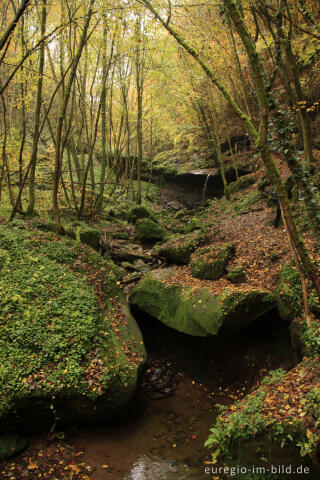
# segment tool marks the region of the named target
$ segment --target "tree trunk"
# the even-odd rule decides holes
[[[29,186],[29,203],[27,213],[30,217],[34,214],[35,200],[35,177],[37,158],[39,138],[40,123],[40,119],[42,99],[43,73],[44,69],[45,57],[45,47],[43,42],[40,47],[39,58],[38,83],[37,84],[37,95],[35,115],[33,137],[33,142],[31,158],[31,164]],[[42,0],[41,30],[41,38],[43,39],[45,35],[46,26],[47,10],[46,0]]]
[[[30,2],[30,0],[23,0],[16,13],[14,18],[3,35],[0,40],[0,51],[3,49],[9,39],[17,24],[19,20],[24,13],[28,6]]]
[[[56,139],[56,148],[53,178],[52,205],[54,216],[56,229],[59,234],[62,231],[60,223],[60,219],[58,201],[59,184],[62,164],[61,149],[62,129],[65,116],[70,95],[73,82],[75,78],[78,65],[87,38],[87,34],[90,22],[93,12],[93,6],[96,0],[90,0],[89,8],[87,13],[84,27],[81,35],[77,52],[75,56],[72,68],[65,90],[63,103],[60,110],[57,124]]]
[[[142,111],[143,89],[143,83],[142,72],[143,68],[141,56],[142,35],[141,34],[141,18],[137,17],[135,32],[136,38],[136,57],[135,61],[136,75],[137,106],[137,129],[136,133],[137,143],[137,195],[136,202],[140,205],[142,200],[141,187],[141,169],[143,150],[142,118],[143,110]]]

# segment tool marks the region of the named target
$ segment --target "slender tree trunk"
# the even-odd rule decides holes
[[[99,122],[101,109],[101,99],[100,101],[96,119],[95,123],[95,127],[93,139],[90,146],[90,150],[88,154],[88,160],[86,168],[84,174],[82,186],[82,190],[80,204],[77,215],[78,219],[81,217],[85,205],[86,191],[87,178],[88,176],[89,170],[93,162],[93,157],[95,144],[96,142]]]
[[[93,6],[96,0],[91,0],[87,14],[84,27],[81,35],[77,52],[75,56],[71,72],[66,86],[63,103],[60,110],[57,124],[56,143],[56,150],[54,167],[53,178],[52,206],[55,222],[57,232],[61,232],[60,217],[59,213],[58,198],[59,183],[60,179],[62,163],[61,152],[62,129],[65,116],[70,95],[73,82],[75,78],[78,65],[87,37],[87,34],[90,22],[93,12]]]
[[[81,129],[78,142],[80,155],[81,175],[81,183],[84,179],[85,171],[85,156],[89,149],[88,134],[87,106],[86,102],[87,92],[88,63],[88,58],[87,49],[88,48],[84,47],[84,70],[83,77],[81,81],[80,111],[82,116]],[[86,136],[84,133],[85,130]]]
[[[26,141],[27,120],[26,117],[26,104],[27,84],[27,80],[24,79],[21,85],[21,103],[22,101],[21,110],[21,139],[19,153],[19,161],[18,159],[19,167],[19,191],[23,181],[23,154]],[[21,48],[24,56],[26,49],[26,45],[24,31],[24,17],[22,17],[20,30]],[[18,206],[18,210],[22,211],[22,205],[21,198],[19,198]],[[22,72],[22,78],[24,74],[23,66],[21,70]]]
[[[42,98],[43,76],[44,67],[45,59],[45,47],[43,42],[40,47],[39,58],[38,83],[37,86],[37,95],[33,136],[33,142],[31,158],[31,164],[29,186],[29,203],[27,213],[30,217],[34,214],[35,200],[35,177],[37,158],[39,139],[40,121]],[[42,0],[41,29],[41,38],[43,39],[45,35],[46,26],[47,10],[46,0]]]
[[[230,197],[229,192],[228,184],[225,173],[225,169],[223,155],[221,149],[221,143],[218,130],[217,122],[217,118],[215,110],[213,110],[213,121],[214,135],[215,145],[217,157],[218,165],[222,180],[224,187],[224,194],[227,200]]]
[[[3,49],[10,37],[16,27],[17,24],[19,20],[24,13],[28,6],[30,2],[30,0],[23,0],[20,5],[18,10],[16,12],[14,18],[3,35],[0,39],[0,51]]]
[[[78,157],[77,151],[76,150],[76,146],[73,138],[71,138],[70,143],[70,150],[72,158],[74,163],[78,181],[80,182],[81,176],[81,170],[80,163]]]
[[[111,66],[113,55],[114,46],[115,40],[115,35],[112,40],[111,51],[108,63],[107,58],[107,33],[108,35],[107,24],[104,16],[103,52],[102,56],[103,66],[102,84],[101,93],[101,163],[100,182],[99,193],[98,198],[96,202],[96,208],[100,210],[103,208],[103,201],[105,185],[106,172],[108,159],[107,146],[107,80]]]
[[[14,203],[13,193],[11,184],[9,167],[8,164],[7,153],[7,149],[8,131],[9,129],[7,121],[7,108],[5,100],[3,95],[2,93],[1,98],[3,109],[3,120],[4,130],[2,148],[2,173],[1,175],[3,180],[6,171],[8,193],[9,191],[9,196],[11,204],[13,205]]]
[[[248,89],[240,62],[235,40],[233,32],[232,27],[233,26],[229,25],[230,39],[232,54],[234,58],[239,74],[240,81],[242,88],[242,92],[246,111],[248,116],[250,117],[251,115],[249,105],[249,100],[247,91]]]
[[[143,150],[142,151],[143,144],[142,121],[143,109],[142,111],[143,89],[143,84],[142,71],[143,67],[141,61],[141,46],[142,42],[141,35],[141,18],[137,18],[135,31],[136,37],[136,57],[135,61],[136,73],[136,80],[137,102],[137,133],[136,131],[137,139],[137,197],[136,202],[140,205],[142,200],[141,187],[141,169]]]
[[[239,176],[237,163],[233,150],[231,142],[230,136],[228,133],[228,141],[230,152],[230,154],[232,159],[236,174],[236,180],[239,180]]]
[[[76,196],[75,191],[73,175],[73,172],[71,158],[70,146],[68,144],[67,147],[67,151],[68,165],[69,173],[71,188],[71,193],[75,211],[77,215],[78,209],[78,205]]]

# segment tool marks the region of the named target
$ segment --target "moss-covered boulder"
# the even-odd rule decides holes
[[[192,217],[185,227],[185,231],[186,233],[190,233],[196,230],[200,230],[202,227],[202,225],[200,219],[197,217]]]
[[[97,251],[99,251],[100,243],[100,236],[101,234],[99,229],[93,228],[84,223],[76,222],[71,226],[66,228],[66,234],[73,239],[80,241],[85,244]]]
[[[155,223],[157,223],[157,220],[153,212],[149,209],[143,206],[134,206],[129,212],[128,217],[128,221],[133,224],[136,224],[137,220],[140,219],[145,218],[149,218]]]
[[[154,253],[159,256],[165,258],[169,264],[185,265],[189,264],[191,255],[206,239],[206,235],[202,233],[194,233],[192,234],[179,236],[171,239],[167,242],[161,245],[154,248]]]
[[[233,182],[231,182],[228,186],[228,191],[230,195],[232,195],[237,192],[245,189],[252,185],[254,182],[255,184],[255,179],[250,175],[246,175],[241,177],[237,180]]]
[[[125,407],[135,391],[139,369],[145,358],[144,346],[139,328],[129,312],[117,283],[119,278],[117,269],[113,263],[104,259],[82,244],[35,230],[22,230],[0,225],[0,248],[7,253],[7,259],[1,271],[0,288],[0,430],[14,428],[18,422],[29,428],[52,425],[55,417],[60,417],[64,423],[77,419],[88,420],[99,415],[106,419],[114,417]]]
[[[289,322],[295,318],[300,316],[302,311],[302,291],[299,273],[296,267],[291,263],[286,265],[285,265],[279,274],[276,288],[274,294],[276,301],[279,314],[282,319]]]
[[[246,279],[246,275],[244,270],[242,269],[244,268],[238,267],[240,268],[236,268],[228,270],[226,277],[228,280],[235,284],[244,282]]]
[[[216,280],[224,275],[228,262],[235,256],[235,248],[234,244],[223,244],[200,248],[192,254],[190,264],[192,275],[197,278],[211,280]]]
[[[167,235],[166,230],[156,223],[149,218],[145,218],[141,219],[138,219],[135,226],[137,239],[141,240],[152,241],[160,241],[165,239]]]
[[[140,309],[173,329],[190,335],[203,337],[213,335],[231,336],[274,307],[274,299],[270,293],[258,290],[244,291],[234,291],[228,288],[218,295],[214,295],[206,288],[185,287],[175,283],[174,279],[175,271],[171,268],[151,272],[144,276],[131,292],[131,303]]]

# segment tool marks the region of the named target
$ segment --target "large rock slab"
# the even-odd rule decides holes
[[[99,256],[89,248],[76,242],[34,230],[12,228],[0,225],[1,272],[0,289],[0,431],[13,429],[19,423],[28,428],[49,426],[59,417],[64,423],[76,420],[88,420],[99,417],[105,419],[112,418],[119,414],[128,403],[135,391],[139,370],[146,358],[141,332],[123,300],[118,284],[118,271],[113,263]]]
[[[198,288],[176,284],[174,280],[174,270],[169,268],[155,271],[146,274],[131,292],[131,303],[147,314],[152,316],[166,325],[176,330],[190,335],[204,337],[212,335],[230,336],[234,335],[240,330],[265,313],[275,307],[274,297],[268,291],[254,290],[246,291],[226,289],[219,294],[213,294],[206,288]]]

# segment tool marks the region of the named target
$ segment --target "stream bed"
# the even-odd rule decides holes
[[[149,358],[138,392],[126,416],[112,424],[97,427],[81,428],[68,438],[69,442],[78,449],[84,449],[84,461],[95,469],[94,480],[105,480],[109,478],[113,480],[199,480],[213,478],[205,473],[206,462],[210,461],[210,453],[203,445],[216,418],[219,404],[229,404],[242,397],[271,369],[282,367],[286,369],[291,367],[294,362],[287,329],[280,328],[271,334],[252,330],[244,332],[239,336],[225,343],[220,341],[216,343],[207,338],[196,338],[181,334],[148,317],[144,316],[138,311],[133,311],[137,318],[147,346]],[[174,388],[169,389],[169,396],[161,396],[161,392],[148,387],[148,372],[153,370],[158,371],[159,362],[168,366],[168,370],[164,369],[165,378],[172,372]]]
[[[149,359],[143,373],[137,393],[124,416],[108,424],[75,427],[64,432],[64,445],[69,445],[77,452],[82,452],[80,461],[89,466],[87,479],[94,480],[200,480],[215,478],[205,472],[211,454],[203,445],[216,418],[219,404],[227,405],[244,396],[269,370],[281,367],[287,369],[294,364],[287,328],[279,327],[268,333],[260,331],[253,327],[225,343],[206,338],[196,338],[181,334],[135,311],[147,346]],[[38,437],[30,437],[26,453],[45,448],[58,441],[45,434]],[[25,470],[25,477],[13,476],[14,480],[36,479],[31,471]],[[19,464],[19,454],[13,461]]]
[[[208,426],[214,422],[216,415],[216,409],[214,405],[217,400],[209,391],[196,384],[188,376],[181,374],[174,395],[158,400],[153,399],[140,393],[134,401],[126,417],[110,425],[80,429],[69,437],[69,442],[78,449],[85,448],[84,461],[95,469],[94,480],[101,480],[107,479],[118,480],[197,480],[208,477],[204,472],[204,463],[207,459],[207,453],[204,448],[203,444],[208,435]],[[109,466],[104,469],[103,465]]]

